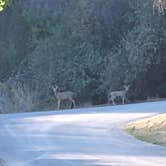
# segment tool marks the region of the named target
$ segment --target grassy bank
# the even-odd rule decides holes
[[[129,124],[125,127],[125,130],[130,134],[143,141],[151,142],[151,143],[160,145],[165,146],[166,146],[166,114],[160,114],[160,115],[145,119]]]

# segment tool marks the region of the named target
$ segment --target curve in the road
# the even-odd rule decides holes
[[[161,166],[165,166],[166,162],[166,148],[148,143],[142,142],[126,134],[122,129],[123,125],[134,120],[154,115],[160,113],[166,112],[166,102],[153,102],[155,103],[134,104],[121,106],[107,107],[101,107],[85,109],[66,110],[61,112],[53,111],[48,112],[28,113],[8,115],[0,115],[0,156],[6,159],[11,166],[88,166]]]

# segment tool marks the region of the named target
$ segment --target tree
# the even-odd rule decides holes
[[[154,9],[157,9],[159,11],[157,12],[163,13],[165,11],[166,7],[166,0],[154,0]]]
[[[0,0],[0,12],[4,10],[4,8],[8,5],[9,1],[10,0]]]
[[[37,0],[39,1],[30,0],[26,1],[19,0],[11,2],[7,10],[0,14],[0,51],[1,67],[0,77],[2,81],[7,80],[12,74],[14,68],[16,74],[21,72],[23,76],[16,79],[29,85],[33,84],[40,89],[39,93],[41,103],[51,101],[53,97],[50,87],[53,83],[59,85],[62,90],[72,90],[78,93],[81,99],[91,101],[96,104],[105,102],[108,90],[115,90],[122,89],[124,84],[131,84],[131,93],[133,99],[139,98],[141,99],[149,95],[153,95],[161,90],[158,86],[164,87],[165,77],[163,77],[165,69],[165,65],[166,23],[164,14],[158,15],[153,13],[153,4],[157,9],[157,1],[153,1],[113,0],[58,0],[54,1]],[[154,75],[156,71],[160,74]]]

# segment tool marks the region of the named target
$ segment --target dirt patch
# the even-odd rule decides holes
[[[161,145],[166,146],[166,114],[160,114],[160,115],[145,119],[129,124],[125,127],[125,130],[129,133],[133,135],[137,138],[144,141],[150,142],[152,143]]]

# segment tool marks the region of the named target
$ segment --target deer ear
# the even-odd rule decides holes
[[[123,88],[126,88],[126,85],[123,85]]]
[[[131,86],[128,84],[123,86],[125,88],[129,88]]]

